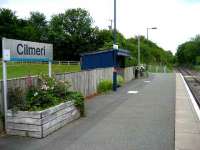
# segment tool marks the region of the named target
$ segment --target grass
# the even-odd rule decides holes
[[[191,68],[197,71],[200,71],[200,65],[196,65]]]
[[[32,75],[38,75],[42,73],[44,74],[48,74],[48,64],[33,64],[35,63],[30,64],[26,64],[12,63],[8,63],[7,66],[7,78],[9,79],[13,78],[24,77]],[[78,65],[67,65],[57,64],[53,64],[52,67],[52,73],[58,73],[71,72],[75,72],[80,71],[80,66]],[[0,80],[2,80],[2,63],[0,66]]]

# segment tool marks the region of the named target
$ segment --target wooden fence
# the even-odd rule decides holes
[[[85,96],[89,96],[93,94],[97,93],[97,87],[100,81],[104,79],[111,80],[112,80],[113,76],[113,68],[105,68],[101,69],[97,69],[85,71],[78,72],[72,73],[58,74],[56,75],[56,79],[61,80],[69,81],[71,85],[71,90],[79,91]],[[22,89],[26,90],[31,81],[33,85],[37,85],[38,84],[38,80],[37,77],[33,76],[34,77],[28,77],[13,79],[11,79],[7,81],[8,85],[8,89],[10,88],[14,88],[19,87]],[[126,83],[134,78],[133,70],[135,69],[132,67],[128,67],[130,68],[126,68],[124,72],[124,77]],[[0,81],[0,112],[3,112],[3,81]],[[9,99],[8,102],[9,104]]]
[[[86,71],[79,72],[75,73],[70,73],[57,75],[56,78],[59,80],[69,81],[71,84],[71,90],[80,91],[84,96],[88,96],[93,94],[97,92],[97,86],[101,80],[105,79],[112,80],[113,74],[113,68],[105,68],[103,69],[97,69]]]
[[[125,67],[124,74],[124,78],[125,82],[128,82],[135,78],[135,67],[127,67],[126,69]]]

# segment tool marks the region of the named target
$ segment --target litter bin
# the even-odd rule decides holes
[[[139,70],[140,72],[138,65],[135,70],[135,77],[136,79],[139,78]]]
[[[141,66],[140,69],[140,77],[144,77],[144,70],[145,72],[144,66]]]

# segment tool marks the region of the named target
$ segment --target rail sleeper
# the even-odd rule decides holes
[[[14,135],[26,136],[38,138],[42,138],[47,136],[56,130],[62,127],[68,123],[79,118],[80,117],[80,113],[79,112],[71,101],[68,102],[64,103],[63,103],[54,107],[41,111],[31,112],[23,111],[13,112],[10,110],[8,110],[6,120],[6,128],[7,134]]]

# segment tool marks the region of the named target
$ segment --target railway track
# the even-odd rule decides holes
[[[179,71],[183,76],[194,97],[200,109],[200,73],[184,68],[180,68],[178,69]]]

